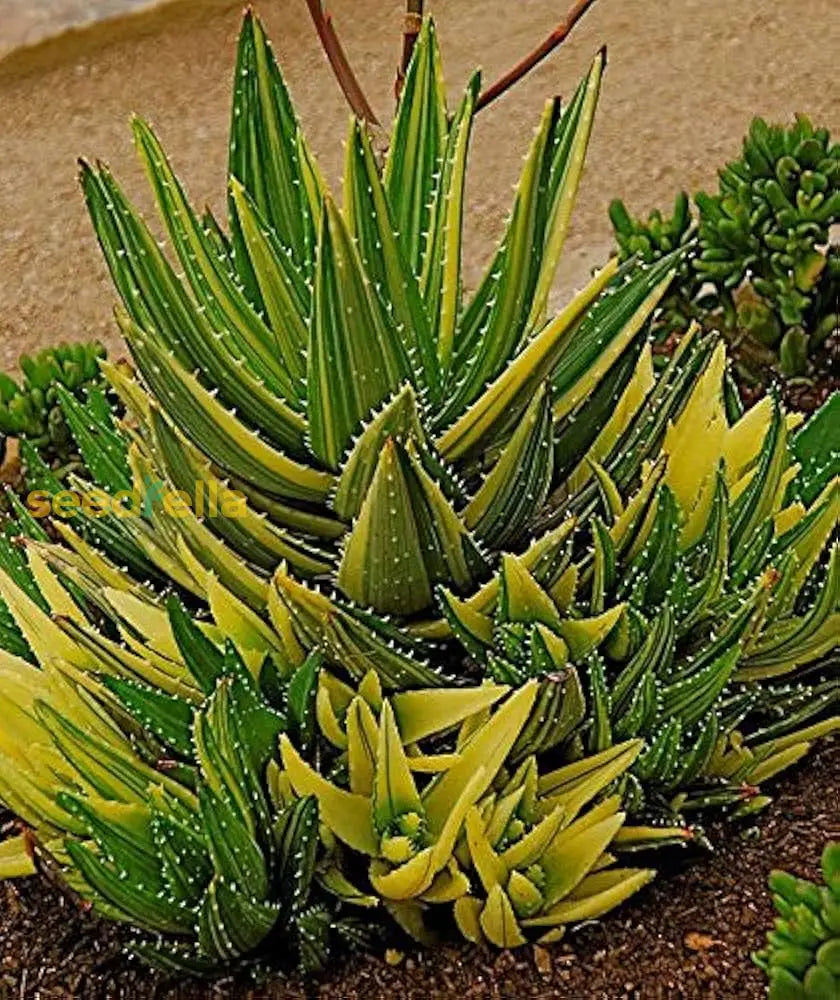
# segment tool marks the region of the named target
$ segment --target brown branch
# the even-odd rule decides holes
[[[536,66],[564,41],[576,24],[594,2],[594,0],[576,0],[566,17],[534,50],[479,96],[475,110],[480,110],[502,95]]]
[[[406,75],[422,25],[424,6],[424,0],[406,0],[406,10],[404,22],[403,47],[401,63],[398,68],[395,83],[395,97],[399,98]]]
[[[361,86],[348,61],[335,31],[331,16],[323,9],[322,0],[306,0],[307,5],[326,55],[338,82],[352,110],[357,117],[373,125],[379,125],[378,120],[363,92]]]

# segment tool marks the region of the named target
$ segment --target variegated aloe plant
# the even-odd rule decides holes
[[[271,573],[284,564],[296,579],[321,579],[336,587],[352,617],[369,608],[381,629],[384,615],[433,615],[435,587],[441,583],[466,596],[490,578],[499,549],[522,550],[553,486],[555,428],[635,342],[669,280],[669,263],[638,271],[609,262],[561,312],[548,318],[549,297],[579,183],[605,61],[600,53],[564,111],[556,99],[547,104],[525,163],[503,239],[477,289],[468,295],[461,278],[464,185],[478,83],[474,76],[454,111],[447,108],[434,26],[426,21],[408,72],[383,167],[363,124],[349,125],[341,207],[329,193],[309,149],[259,22],[248,13],[239,44],[230,145],[229,231],[194,211],[151,128],[138,119],[133,130],[182,277],[105,167],[82,166],[82,183],[99,239],[123,302],[118,316],[142,383],[110,365],[105,370],[137,422],[129,458],[136,481],[156,480],[193,494],[196,482],[225,481],[248,497],[248,516],[151,524],[105,519],[91,529],[121,560],[203,596],[209,570],[255,610],[265,609]],[[124,447],[101,421],[80,416],[75,423],[90,441],[93,469],[112,492],[131,484]]]

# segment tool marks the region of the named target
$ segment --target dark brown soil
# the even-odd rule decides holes
[[[584,926],[553,947],[500,954],[450,946],[433,952],[409,952],[400,965],[391,967],[378,955],[359,957],[306,988],[296,981],[279,981],[264,990],[247,989],[225,981],[213,985],[187,984],[178,988],[123,957],[124,931],[85,915],[42,879],[0,886],[0,998],[115,1000],[119,998],[173,1000],[323,998],[327,1000],[427,1000],[431,998],[559,998],[597,1000],[663,1000],[759,1000],[764,994],[762,975],[750,962],[749,952],[760,946],[773,917],[765,885],[769,869],[782,866],[802,876],[815,877],[824,841],[840,834],[840,742],[824,746],[778,788],[776,801],[752,828],[718,826],[708,832],[719,846],[717,853],[656,883],[606,920]]]

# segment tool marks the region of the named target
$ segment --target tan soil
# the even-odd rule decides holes
[[[618,194],[639,210],[669,204],[676,189],[712,185],[716,166],[735,153],[752,114],[783,120],[799,109],[840,133],[840,106],[833,86],[840,47],[839,0],[599,0],[568,43],[511,94],[481,115],[476,131],[469,194],[467,280],[474,281],[501,226],[517,171],[546,94],[568,94],[601,43],[609,43],[610,63],[583,188],[558,286],[565,296],[609,250],[611,242],[605,206]],[[154,122],[196,202],[222,203],[231,68],[241,3],[228,0],[182,0],[152,11],[80,31],[7,55],[0,64],[0,368],[11,368],[18,354],[61,338],[99,337],[116,345],[110,313],[113,297],[74,179],[76,156],[105,157],[142,207],[151,206],[131,149],[126,119],[134,111]],[[449,86],[457,92],[474,63],[483,64],[487,79],[495,78],[545,34],[566,9],[567,0],[440,0],[430,5],[438,17]],[[337,184],[347,109],[325,63],[302,0],[265,0],[257,6],[267,23],[308,132],[329,178]],[[397,0],[331,0],[330,5],[346,48],[376,109],[389,112],[403,5]],[[0,21],[0,52],[8,42],[9,27]]]

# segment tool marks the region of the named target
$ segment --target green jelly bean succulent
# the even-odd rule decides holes
[[[769,882],[777,915],[773,932],[768,932],[766,948],[754,954],[753,959],[767,974],[769,979],[768,1000],[831,1000],[840,995],[840,842],[830,842],[825,847],[822,857],[823,885],[780,871],[771,872]]]

